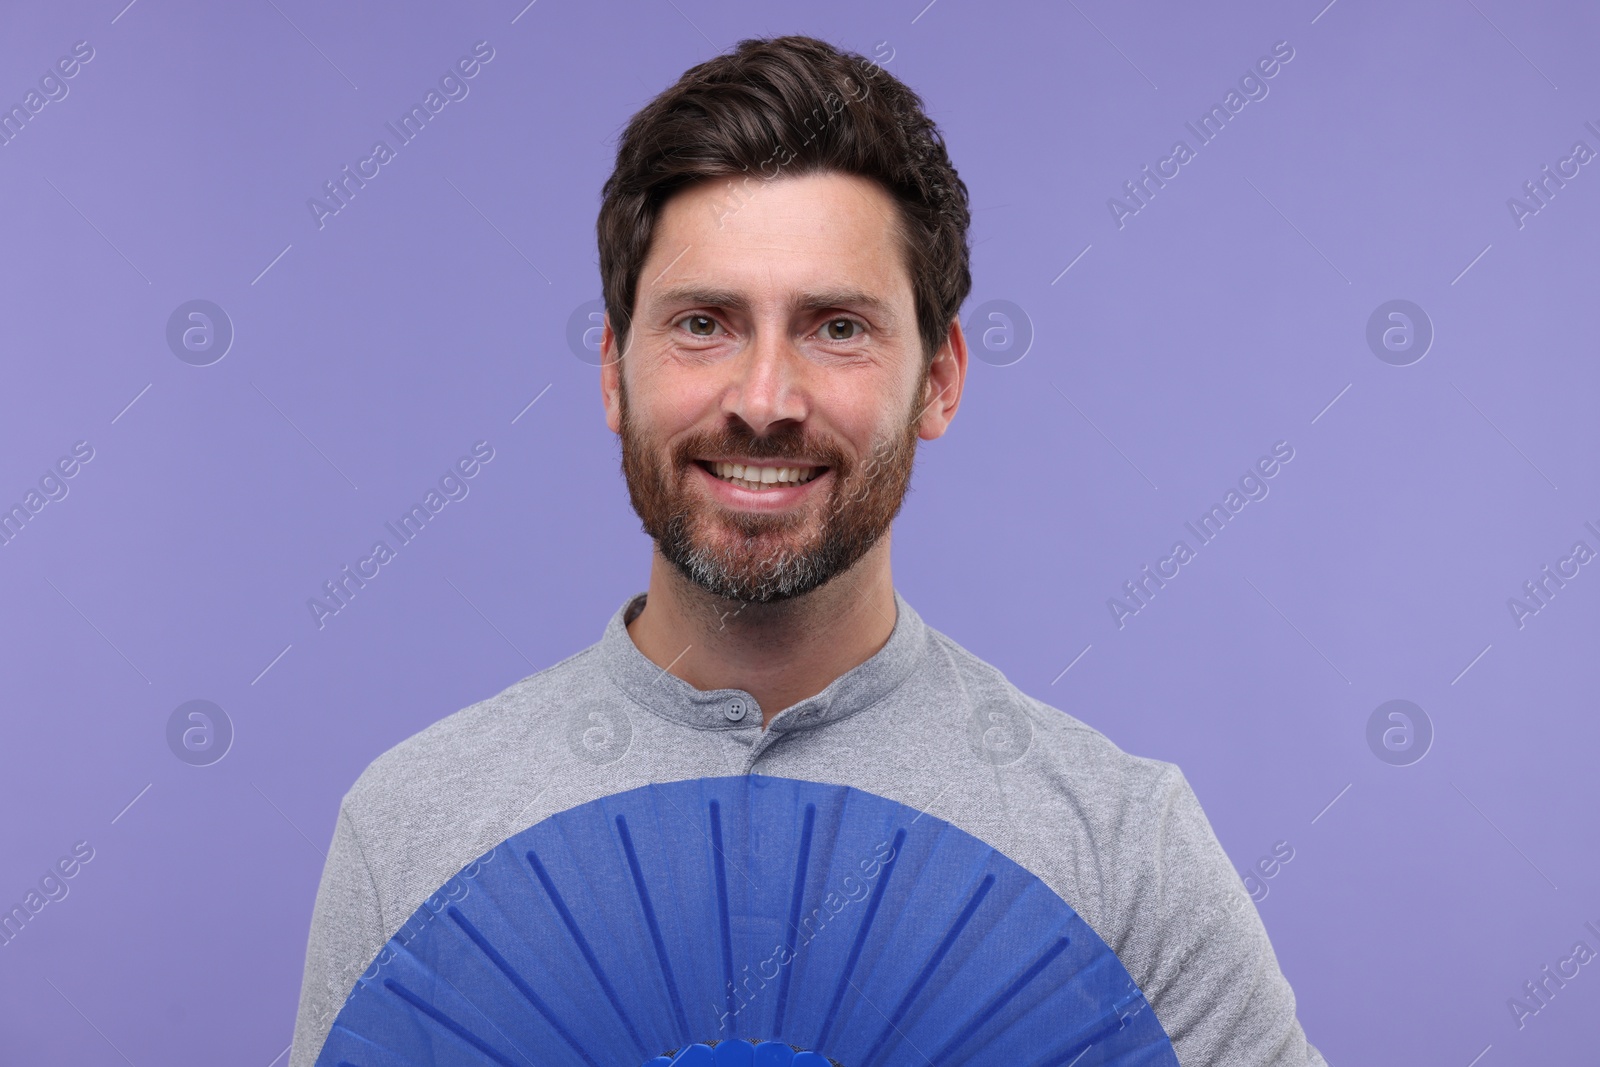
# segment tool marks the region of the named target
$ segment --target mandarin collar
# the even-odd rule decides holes
[[[610,618],[599,644],[602,661],[611,680],[634,701],[663,718],[701,729],[728,730],[761,729],[762,710],[749,692],[738,688],[701,690],[656,665],[637,648],[627,630],[627,623],[643,609],[647,593],[639,593],[625,601]],[[780,711],[766,729],[773,733],[814,727],[837,721],[872,706],[899,686],[911,674],[925,646],[927,625],[895,589],[896,620],[886,644],[867,660],[834,679],[823,691]]]

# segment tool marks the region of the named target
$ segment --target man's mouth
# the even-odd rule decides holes
[[[765,465],[744,464],[701,460],[700,465],[719,479],[751,491],[761,491],[804,484],[826,471],[826,467],[809,465],[799,466]]]

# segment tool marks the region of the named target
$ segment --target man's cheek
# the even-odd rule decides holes
[[[865,500],[870,493],[872,477],[864,475],[856,479],[857,484],[849,490],[843,504],[858,504]]]

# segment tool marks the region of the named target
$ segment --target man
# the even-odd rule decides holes
[[[601,390],[633,505],[655,545],[647,591],[618,608],[598,644],[432,726],[374,761],[343,800],[315,908],[291,1067],[310,1067],[359,975],[408,938],[407,917],[488,848],[562,811],[648,784],[743,774],[849,786],[932,815],[999,850],[1058,894],[1108,945],[1149,1003],[1183,1067],[1318,1064],[1260,920],[1178,768],[1125,754],[1092,728],[1019,692],[997,671],[925,624],[892,586],[889,531],[909,483],[916,443],[943,435],[959,406],[969,357],[957,314],[969,290],[967,193],[917,95],[878,67],[809,37],[743,41],[734,52],[695,67],[635,117],[622,137],[597,226],[606,307]]]

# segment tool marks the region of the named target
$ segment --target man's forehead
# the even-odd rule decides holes
[[[734,306],[780,301],[797,308],[892,303],[909,296],[910,288],[893,201],[876,183],[855,176],[827,173],[761,182],[704,182],[681,191],[664,205],[640,279],[640,300]],[[720,299],[684,299],[697,293],[716,294]]]
[[[880,225],[892,225],[895,201],[885,188],[875,180],[859,175],[840,171],[823,170],[804,173],[782,173],[768,179],[749,172],[696,180],[675,190],[663,204],[662,219],[702,217],[714,227],[738,232],[742,224],[769,214],[819,215],[858,214],[871,217]]]

